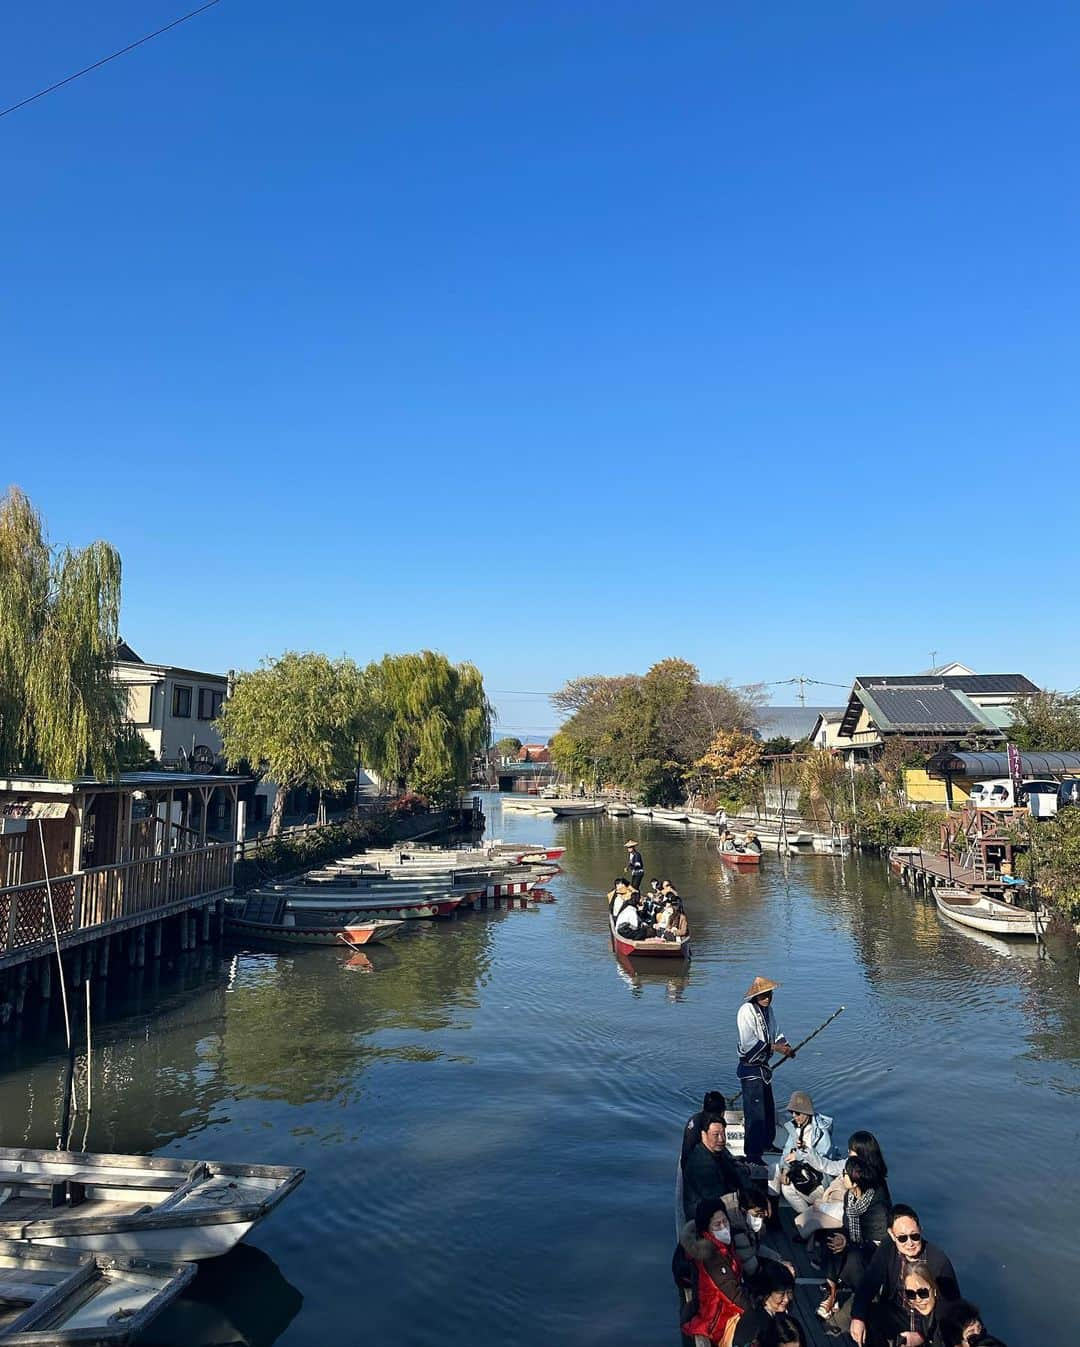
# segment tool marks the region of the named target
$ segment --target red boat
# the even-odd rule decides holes
[[[754,851],[741,851],[730,849],[720,849],[719,854],[721,859],[730,866],[739,869],[757,868],[761,862],[761,853]]]
[[[632,940],[616,932],[614,920],[609,914],[609,926],[612,944],[617,954],[635,958],[642,957],[676,959],[690,959],[690,934],[671,941],[661,938],[653,938],[642,940]]]

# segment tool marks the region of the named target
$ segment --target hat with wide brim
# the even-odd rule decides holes
[[[636,841],[632,840],[628,841],[624,844],[627,849],[636,848],[640,844]]]
[[[745,996],[744,1000],[749,1001],[754,999],[759,996],[777,989],[781,984],[759,976],[755,978]]]
[[[795,1090],[792,1094],[786,1107],[788,1112],[796,1112],[810,1116],[815,1116],[815,1110],[811,1096],[804,1091]]]

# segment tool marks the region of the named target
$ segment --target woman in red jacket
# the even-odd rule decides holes
[[[700,1201],[695,1210],[694,1220],[687,1223],[680,1235],[680,1249],[694,1268],[694,1292],[684,1310],[682,1331],[686,1336],[702,1335],[721,1347],[730,1347],[738,1319],[752,1304],[743,1285],[741,1264],[734,1252],[732,1230],[727,1210],[722,1199]]]

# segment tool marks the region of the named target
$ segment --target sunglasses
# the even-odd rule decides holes
[[[932,1294],[930,1287],[921,1287],[913,1289],[906,1287],[904,1293],[907,1299],[912,1300],[918,1299],[921,1300],[929,1299]]]
[[[912,1234],[894,1234],[894,1238],[898,1243],[921,1242],[922,1239],[921,1232]]]

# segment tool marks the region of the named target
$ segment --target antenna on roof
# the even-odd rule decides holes
[[[938,650],[931,650],[929,653],[931,662],[930,671],[931,673],[936,672],[937,666],[937,660]]]

